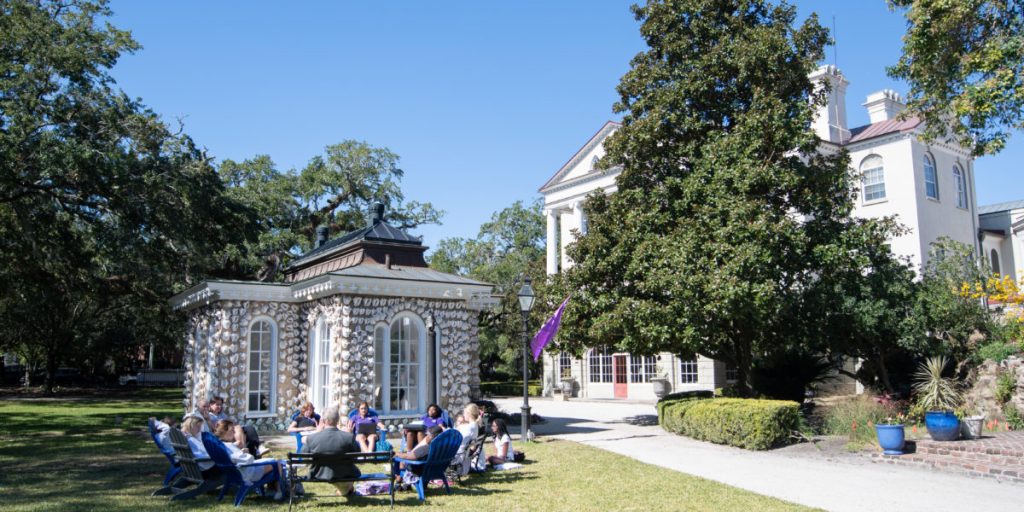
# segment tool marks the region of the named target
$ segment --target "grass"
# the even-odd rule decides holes
[[[46,399],[14,399],[0,393],[0,502],[4,511],[149,510],[236,510],[227,499],[219,505],[212,496],[170,504],[166,498],[148,496],[161,482],[167,464],[144,432],[145,418],[180,413],[180,390],[144,390],[120,396]],[[451,511],[470,510],[752,510],[765,511],[810,509],[640,462],[612,453],[566,441],[546,440],[525,445],[528,460],[523,469],[470,476],[449,495],[431,487],[425,505],[419,504],[414,491],[396,494],[396,510],[427,506]],[[377,497],[307,499],[298,503],[299,510],[344,506],[387,510],[387,496]],[[288,506],[250,495],[242,508],[265,510],[286,510]],[[332,488],[317,483],[306,488],[308,494],[330,496]]]

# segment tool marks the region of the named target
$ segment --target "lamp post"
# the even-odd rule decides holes
[[[523,323],[523,404],[521,410],[521,440],[528,440],[528,436],[530,424],[530,408],[528,398],[528,358],[529,350],[528,325],[528,315],[533,306],[535,299],[535,295],[531,285],[531,279],[525,276],[524,283],[518,293],[518,298],[520,305]]]

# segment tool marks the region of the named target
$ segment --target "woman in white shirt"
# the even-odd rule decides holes
[[[488,463],[493,466],[499,465],[514,460],[514,451],[511,444],[511,438],[508,432],[506,423],[500,418],[492,421],[491,426],[491,430],[495,437],[494,446],[495,454],[488,458]]]
[[[281,461],[276,461],[272,464],[263,464],[240,467],[255,462],[255,457],[245,449],[239,448],[236,444],[236,429],[234,423],[230,420],[223,420],[217,423],[215,434],[223,443],[227,450],[232,462],[236,464],[244,480],[249,483],[257,481],[276,468],[279,475],[283,477],[284,471]],[[278,486],[274,497],[277,501],[283,498],[281,487]]]

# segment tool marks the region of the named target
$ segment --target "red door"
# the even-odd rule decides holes
[[[613,370],[614,398],[627,398],[628,394],[627,385],[627,372],[626,355],[613,355]]]

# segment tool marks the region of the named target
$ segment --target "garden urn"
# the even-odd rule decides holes
[[[960,421],[952,411],[929,411],[925,413],[925,424],[928,432],[934,441],[953,441],[958,439],[960,434]]]
[[[650,379],[653,387],[653,391],[658,400],[669,394],[671,385],[667,379],[661,378]]]
[[[876,424],[875,427],[878,440],[880,446],[886,455],[902,455],[905,442],[905,434],[904,425],[900,424],[892,425],[880,424]]]
[[[966,439],[977,439],[981,437],[984,420],[985,416],[981,415],[977,416],[971,416],[961,419],[961,434]]]

